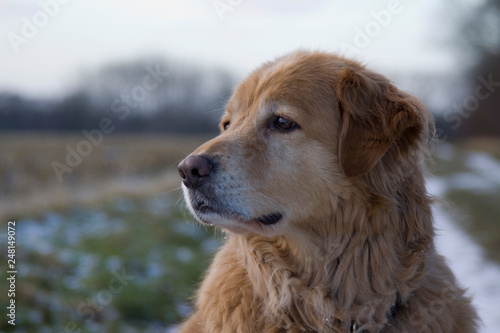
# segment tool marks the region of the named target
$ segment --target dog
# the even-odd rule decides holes
[[[197,293],[193,314],[180,326],[180,332],[260,332],[476,332],[478,320],[476,312],[441,255],[435,250],[431,206],[434,200],[426,191],[422,162],[432,130],[432,118],[418,99],[396,88],[387,78],[368,69],[358,62],[331,53],[300,50],[266,63],[255,70],[239,85],[228,102],[220,124],[220,135],[202,145],[178,165],[183,192],[188,208],[200,223],[222,228],[227,234],[227,240],[215,256]]]

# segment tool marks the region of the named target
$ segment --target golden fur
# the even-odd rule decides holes
[[[214,162],[200,189],[183,188],[188,205],[200,222],[214,224],[228,232],[227,240],[215,257],[197,294],[194,312],[181,326],[181,332],[195,333],[248,332],[476,332],[477,315],[442,256],[435,252],[431,206],[432,200],[427,193],[422,168],[422,153],[427,143],[430,116],[417,99],[399,90],[384,77],[367,69],[359,63],[329,53],[298,51],[262,65],[238,86],[229,102],[221,123],[221,134],[197,149],[191,156],[205,156]],[[280,130],[275,126],[278,116],[293,121],[298,126],[290,130]],[[260,223],[258,217],[275,213],[283,214],[278,222]],[[215,208],[207,213],[196,209],[196,199]]]

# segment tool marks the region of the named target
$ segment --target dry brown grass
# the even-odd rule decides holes
[[[467,150],[482,151],[490,154],[496,157],[496,158],[500,158],[500,139],[492,137],[478,137],[476,138],[470,138],[466,140],[459,142],[459,146]]]
[[[0,133],[0,217],[9,218],[42,212],[48,209],[56,208],[74,203],[88,203],[119,194],[134,195],[169,190],[180,185],[175,170],[177,163],[201,143],[207,140],[207,137],[191,137],[156,135],[121,135],[105,136],[101,144],[93,147],[92,153],[83,158],[82,162],[69,173],[63,174],[63,181],[60,182],[52,166],[54,160],[64,164],[67,152],[66,145],[75,148],[78,142],[85,139],[84,135],[72,134],[6,133]]]

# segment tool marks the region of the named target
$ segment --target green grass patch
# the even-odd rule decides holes
[[[473,237],[479,243],[484,247],[489,258],[500,262],[500,192],[492,193],[475,193],[464,190],[449,190],[446,195],[453,206],[455,221],[459,222]]]
[[[490,141],[478,140],[472,140],[468,142],[464,142],[459,146],[446,145],[436,151],[433,165],[431,169],[434,175],[441,179],[446,187],[444,198],[449,202],[449,210],[452,214],[454,221],[477,241],[485,250],[486,256],[500,263],[500,186],[497,175],[500,171],[498,166],[500,149]]]
[[[73,327],[69,332],[125,332],[156,332],[178,323],[188,314],[190,309],[189,298],[193,295],[201,274],[206,270],[213,254],[221,242],[220,237],[214,237],[213,229],[203,227],[192,220],[176,203],[179,192],[138,199],[118,198],[92,208],[75,206],[62,211],[48,213],[37,219],[17,220],[18,278],[16,301],[19,305],[17,315],[17,332],[42,331],[65,332],[65,327]],[[10,329],[5,321],[1,321],[0,326],[1,331]],[[5,272],[0,278],[5,279]]]

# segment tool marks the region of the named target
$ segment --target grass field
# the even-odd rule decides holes
[[[435,177],[439,177],[446,184],[445,197],[449,210],[457,223],[471,234],[474,239],[485,248],[487,256],[500,263],[500,142],[483,139],[464,142],[459,146],[445,145],[436,152],[434,160],[435,164],[432,169]]]
[[[209,258],[218,246],[221,238],[212,231],[194,223],[177,204],[179,193],[173,192],[138,198],[119,197],[91,206],[74,205],[62,210],[47,212],[34,219],[28,218],[17,220],[18,272],[16,301],[21,304],[18,308],[18,332],[65,332],[66,326],[87,332],[164,332],[169,326],[179,322],[189,311],[188,299],[192,295],[201,272],[207,268]],[[3,320],[0,324],[0,332],[9,329]],[[1,273],[0,278],[5,281],[7,274]]]
[[[84,141],[88,141],[83,135],[75,134],[61,135],[22,133],[8,134],[0,132],[0,218],[9,218],[42,212],[53,209],[63,208],[74,203],[88,203],[99,202],[106,198],[122,194],[142,194],[154,192],[173,187],[173,179],[178,186],[179,182],[176,176],[171,176],[179,161],[196,148],[200,143],[205,141],[207,137],[178,137],[156,135],[146,136],[129,135],[104,137],[100,145],[92,145],[91,153],[81,158],[81,162],[69,172],[64,172],[59,179],[53,166],[55,162],[67,166],[66,161],[68,150],[76,151],[79,144]]]
[[[43,136],[27,133],[22,135],[0,134],[0,237],[5,238],[6,221],[16,219],[18,274],[16,300],[19,304],[17,332],[164,332],[190,312],[188,300],[214,252],[223,240],[223,235],[193,222],[180,200],[179,181],[175,168],[178,162],[207,138],[156,136],[152,137],[130,136],[115,136],[106,138],[69,174],[59,181],[51,165],[53,161],[63,161],[67,153],[66,146],[76,147],[83,137],[77,135],[53,135]],[[491,259],[500,262],[500,204],[500,168],[495,144],[490,145],[467,142],[459,146],[443,145],[437,151],[432,173],[447,187],[443,192],[458,224],[483,246]],[[1,320],[0,331],[9,331],[13,328]],[[6,262],[6,252],[1,251],[0,260]],[[1,271],[0,278],[4,282],[7,274]],[[0,307],[7,306],[2,296]],[[2,283],[0,293],[6,294]]]

